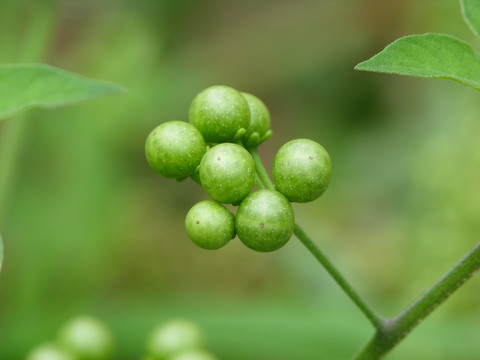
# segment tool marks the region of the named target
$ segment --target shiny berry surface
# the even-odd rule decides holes
[[[146,158],[151,168],[161,175],[168,178],[184,178],[192,175],[199,164],[206,151],[206,145],[202,135],[195,127],[188,123],[180,121],[171,121],[162,124],[153,129],[146,139],[145,150]]]
[[[325,149],[319,144],[314,141],[307,139],[296,139],[287,143],[280,148],[275,157],[273,167],[273,176],[275,188],[286,197],[289,201],[302,203],[313,201],[322,195],[329,185],[332,173],[332,163],[329,155]]]
[[[236,216],[236,232],[241,241],[248,247],[254,250],[262,252],[267,252],[277,250],[286,244],[293,234],[294,226],[294,215],[292,207],[290,203],[283,195],[276,191],[263,189],[253,193],[243,200],[238,209]]]
[[[245,135],[246,143],[250,146],[256,146],[258,145],[269,137],[271,133],[270,129],[271,121],[270,113],[264,103],[260,99],[253,95],[246,93],[242,93],[243,97],[247,100],[250,110],[250,122]]]
[[[249,152],[239,145],[230,143],[223,143],[215,146],[208,150],[201,162],[200,167],[200,180],[203,187],[207,194],[213,199],[221,203],[235,204],[247,196],[255,184],[255,167],[254,162]]]
[[[208,88],[199,93],[194,99],[190,107],[189,114],[189,119],[190,123],[198,128],[208,143],[214,144],[233,140],[239,131],[245,131],[249,125],[250,121],[250,109],[247,102],[240,92],[230,87],[226,86],[217,85]]]
[[[211,250],[220,248],[227,244],[235,235],[235,218],[233,214],[221,204],[213,201],[202,201],[193,206],[188,213],[185,220],[185,225],[186,231],[190,239],[197,245],[202,248]]]

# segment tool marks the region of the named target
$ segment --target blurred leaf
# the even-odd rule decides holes
[[[480,55],[473,51],[470,45],[460,40],[448,35],[430,33],[422,35],[412,35],[401,38],[389,45],[382,51],[368,60],[357,65],[354,69],[420,77],[451,79],[480,90]]]
[[[461,0],[462,12],[463,16],[465,20],[472,30],[477,36],[480,36],[480,0]]]
[[[101,96],[125,91],[122,87],[109,83],[96,80],[90,79],[43,64],[8,64],[0,66],[0,121],[22,110],[36,107],[45,108],[53,108],[67,105],[91,99]]]

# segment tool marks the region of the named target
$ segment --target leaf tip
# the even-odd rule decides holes
[[[370,61],[368,60],[361,62],[354,67],[354,70],[361,71],[368,71],[369,69],[368,62]]]
[[[102,84],[104,92],[103,95],[109,95],[122,94],[128,92],[128,88],[117,84],[112,82],[101,81],[97,81],[97,82]]]
[[[128,88],[123,86],[112,83],[110,83],[112,91],[111,93],[114,94],[121,94],[126,93],[130,90]]]

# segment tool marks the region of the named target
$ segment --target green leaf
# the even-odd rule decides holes
[[[480,0],[460,0],[461,4],[462,12],[464,18],[466,22],[477,36],[480,36]]]
[[[66,71],[42,64],[4,64],[0,66],[0,120],[2,120],[24,110],[36,107],[43,108],[53,108],[67,105],[91,99],[101,96],[125,91],[122,87],[109,83],[86,78]]]
[[[354,69],[420,77],[451,79],[480,90],[480,55],[472,50],[470,45],[458,39],[448,35],[430,33],[422,35],[412,35],[401,38],[389,45],[382,51],[368,60],[357,65]]]
[[[0,272],[1,272],[3,260],[3,243],[1,233],[0,235]]]

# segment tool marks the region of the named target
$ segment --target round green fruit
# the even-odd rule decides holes
[[[168,360],[217,360],[219,359],[212,354],[203,350],[192,350],[190,351],[183,352],[175,356]]]
[[[197,325],[189,321],[183,320],[173,320],[160,326],[154,330],[147,345],[147,352],[150,357],[155,360],[163,360],[170,359],[171,357],[186,351],[202,348],[204,345],[204,340],[200,330]]]
[[[185,220],[185,225],[186,231],[190,239],[197,245],[202,248],[211,250],[220,248],[227,244],[235,235],[235,218],[233,214],[222,205],[213,201],[203,201],[193,206],[188,213]]]
[[[58,342],[65,348],[74,354],[77,360],[101,360],[110,359],[113,351],[113,338],[109,330],[99,321],[91,317],[83,316],[74,319],[67,323],[60,331],[58,337]]]
[[[190,123],[199,129],[208,143],[213,144],[230,141],[243,135],[249,124],[250,120],[250,110],[247,102],[240,92],[230,87],[217,85],[207,88],[198,94],[194,99],[190,107],[189,116]]]
[[[181,179],[189,176],[194,173],[206,151],[206,144],[201,133],[192,125],[188,123],[180,121],[170,121],[160,125],[151,131],[146,140],[145,149],[146,158],[151,168],[164,177]]]
[[[208,150],[201,162],[199,172],[201,184],[209,196],[216,201],[223,203],[234,204],[239,202],[248,195],[255,183],[255,167],[253,159],[247,150],[239,145],[230,143],[223,143],[215,146]]]
[[[267,252],[277,250],[286,244],[293,234],[294,226],[294,213],[290,202],[281,194],[276,191],[263,189],[252,193],[241,202],[236,215],[236,232],[241,241],[248,247],[254,250],[262,252]]]
[[[74,356],[65,350],[54,344],[44,344],[34,349],[27,355],[26,359],[29,360],[77,360]]]
[[[280,148],[275,157],[273,167],[273,177],[276,189],[286,197],[289,201],[302,203],[313,201],[322,195],[327,188],[330,182],[332,171],[332,165],[331,160],[326,150],[319,144],[314,141],[307,139],[296,139],[287,143]]]
[[[271,122],[270,114],[267,108],[263,102],[258,98],[253,95],[246,93],[242,93],[243,97],[247,100],[250,110],[250,123],[246,131],[245,137],[247,146],[257,146],[268,138],[271,134],[270,126]]]

